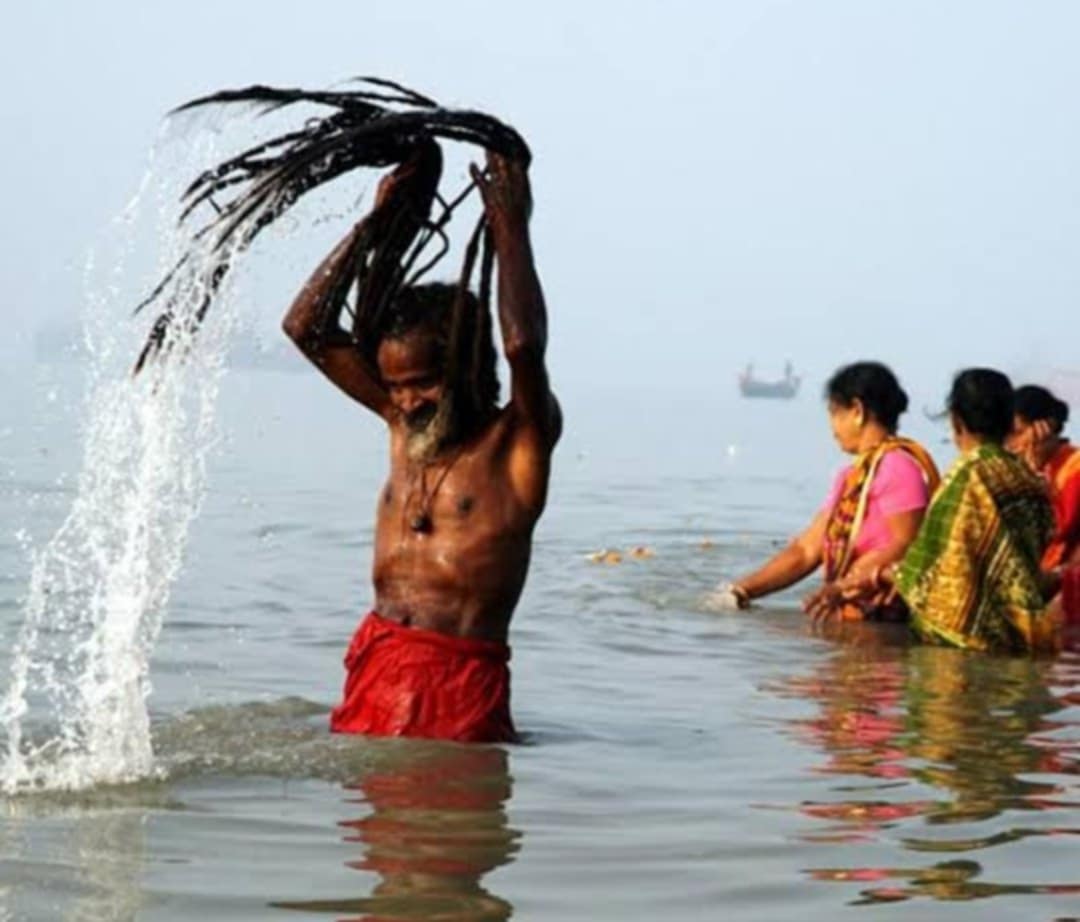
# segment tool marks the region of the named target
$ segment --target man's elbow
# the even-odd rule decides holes
[[[508,363],[513,367],[532,364],[542,364],[544,359],[545,343],[538,337],[521,336],[508,339],[504,342],[504,352]]]
[[[306,352],[309,339],[309,332],[304,325],[299,323],[287,316],[282,322],[281,327],[282,331],[286,337],[292,341],[297,347]]]

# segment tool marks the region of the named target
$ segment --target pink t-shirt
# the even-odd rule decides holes
[[[886,453],[880,462],[871,484],[865,517],[855,541],[854,552],[856,557],[886,546],[891,542],[891,533],[888,526],[888,518],[902,513],[925,508],[929,501],[929,493],[922,467],[905,450],[895,449]],[[838,472],[822,509],[827,513],[831,512],[842,491],[850,466]]]

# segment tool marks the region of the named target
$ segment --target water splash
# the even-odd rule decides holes
[[[193,164],[207,163],[216,138],[206,131],[194,144],[188,137],[182,149],[162,138],[138,194],[114,227],[119,253],[102,283],[91,282],[84,320],[86,346],[90,359],[83,427],[83,452],[75,499],[66,520],[48,543],[34,553],[22,624],[14,646],[10,682],[0,702],[0,728],[6,737],[0,757],[0,790],[8,794],[47,790],[76,790],[152,777],[156,773],[147,707],[150,659],[175,577],[181,568],[188,532],[204,494],[207,457],[215,442],[215,411],[229,337],[237,314],[227,291],[218,291],[218,303],[194,344],[184,322],[175,324],[167,344],[168,360],[153,363],[135,380],[129,371],[146,328],[129,320],[135,301],[130,265],[141,239],[166,240],[153,271],[172,264],[183,241],[175,231],[176,182],[194,174]],[[179,315],[196,310],[206,290],[196,269],[177,281],[173,293]],[[147,205],[157,233],[144,233]],[[91,258],[87,275],[97,277],[99,263]],[[162,151],[184,160],[174,165]]]

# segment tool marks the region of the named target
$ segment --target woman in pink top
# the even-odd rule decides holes
[[[752,600],[789,587],[824,565],[825,584],[804,601],[807,611],[819,616],[835,611],[848,618],[902,618],[903,607],[889,591],[851,605],[846,600],[847,589],[874,581],[881,568],[901,558],[916,534],[939,475],[933,461],[921,444],[896,436],[898,417],[907,409],[908,399],[892,371],[878,362],[859,362],[839,369],[827,383],[826,394],[831,431],[842,449],[855,457],[852,464],[839,472],[824,503],[806,530],[762,566],[721,590],[739,608],[747,607]]]

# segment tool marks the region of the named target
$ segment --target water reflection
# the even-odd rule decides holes
[[[1074,894],[1080,886],[1070,881],[993,883],[980,879],[984,869],[971,854],[1028,839],[1072,837],[1080,834],[1077,816],[1076,705],[1075,663],[1060,661],[989,657],[936,647],[899,645],[868,626],[847,630],[838,647],[809,674],[785,680],[773,689],[782,696],[814,701],[818,713],[787,725],[798,739],[822,752],[814,771],[832,779],[829,798],[801,802],[799,812],[822,823],[798,838],[820,846],[859,844],[861,849],[899,846],[902,852],[949,854],[958,857],[926,867],[885,866],[819,867],[806,872],[815,880],[872,883],[855,902],[897,901],[918,896],[939,899],[969,899],[1007,894]],[[1050,873],[1059,852],[1049,852],[1050,867],[1038,871]],[[1075,877],[1069,865],[1061,876]]]
[[[144,867],[145,829],[148,809],[140,808],[53,805],[47,800],[36,802],[9,801],[5,803],[5,814],[0,830],[3,857],[0,861],[0,920],[53,919],[68,922],[133,922],[143,905],[141,882]],[[98,797],[107,802],[109,792]]]
[[[274,904],[286,908],[347,914],[343,917],[358,922],[403,922],[417,919],[462,920],[485,922],[512,918],[512,905],[489,891],[481,884],[484,874],[513,860],[520,847],[520,832],[509,826],[505,806],[513,792],[506,750],[496,747],[411,742],[389,747],[382,763],[345,791],[359,793],[347,802],[370,807],[368,815],[342,822],[346,841],[358,843],[363,854],[348,866],[380,875],[368,898]]]
[[[859,897],[851,902],[854,906],[903,901],[915,897],[925,897],[950,901],[979,899],[996,896],[1039,895],[1066,896],[1080,894],[1080,884],[1002,884],[977,880],[983,869],[978,862],[967,860],[954,860],[919,869],[875,868],[853,869],[817,869],[810,872],[811,877],[818,880],[849,882],[855,881],[874,884],[862,890]]]

